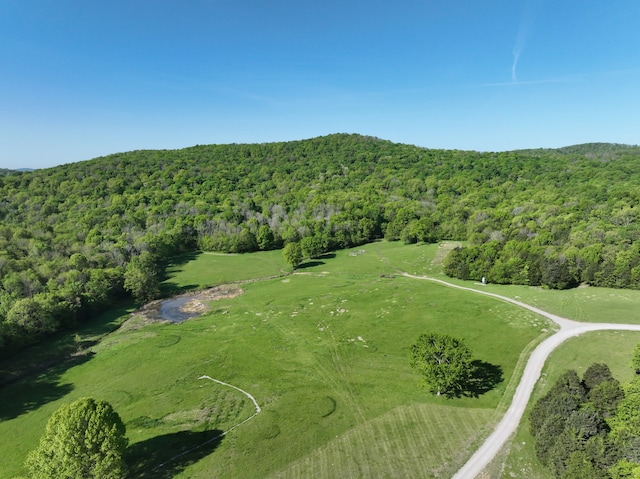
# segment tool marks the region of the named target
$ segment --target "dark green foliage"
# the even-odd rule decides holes
[[[93,478],[98,479],[120,479],[125,476],[125,466],[123,457],[128,441],[125,435],[125,427],[119,416],[113,409],[109,403],[88,398],[81,398],[70,404],[63,406],[54,413],[49,420],[38,447],[28,455],[25,465],[32,479],[49,479],[53,477],[63,479]]]
[[[301,239],[300,244],[302,251],[304,257],[311,258],[316,258],[320,256],[327,251],[328,246],[328,242],[327,238],[320,236],[308,236]]]
[[[640,385],[633,383],[627,387],[626,395],[605,364],[594,364],[589,367],[580,381],[575,371],[568,371],[560,377],[547,394],[534,405],[530,417],[531,432],[535,439],[534,447],[538,459],[555,473],[556,477],[569,479],[586,478],[615,478],[636,477],[630,474],[640,465],[640,399]]]
[[[639,147],[595,144],[556,150],[534,150],[498,153],[432,150],[355,135],[341,134],[301,141],[268,144],[199,146],[173,151],[135,151],[33,172],[1,172],[0,177],[0,341],[4,355],[58,329],[71,327],[126,294],[142,301],[155,296],[163,265],[173,254],[200,249],[234,253],[281,248],[284,244],[303,241],[304,255],[312,257],[326,251],[353,246],[384,237],[410,243],[468,239],[470,246],[452,252],[445,265],[448,275],[478,280],[483,276],[495,283],[517,283],[565,288],[584,282],[600,286],[640,288],[640,192]],[[139,265],[134,258],[149,253],[151,260]]]
[[[275,237],[271,229],[266,225],[261,225],[258,229],[256,237],[256,241],[258,246],[260,250],[270,250],[275,248],[277,244]]]
[[[559,416],[564,422],[576,411],[580,408],[586,397],[586,391],[575,370],[568,370],[559,378],[550,391],[535,404],[530,415],[530,432],[536,438],[546,419],[552,415]]]
[[[587,407],[583,407],[572,414],[565,423],[565,430],[569,428],[574,436],[585,442],[591,437],[603,432],[608,431],[608,427],[603,418],[594,410]]]
[[[603,363],[595,363],[589,366],[583,375],[583,384],[588,394],[590,394],[593,389],[600,384],[606,381],[610,381],[614,380],[611,372],[608,366]]]
[[[157,277],[156,266],[152,256],[146,252],[138,256],[133,257],[127,266],[124,275],[124,288],[131,293],[134,298],[141,302],[152,300],[159,296],[159,283]]]
[[[589,391],[589,405],[603,417],[606,419],[612,416],[616,413],[619,403],[624,397],[624,392],[618,381],[613,379],[602,382]]]
[[[550,452],[552,451],[556,441],[559,436],[564,430],[567,418],[562,415],[553,413],[545,417],[541,416],[540,415],[541,425],[536,428],[535,442],[534,447],[536,455],[542,464],[546,465],[550,465]],[[536,414],[540,414],[542,412],[537,410]]]

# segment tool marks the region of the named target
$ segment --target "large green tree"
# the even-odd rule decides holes
[[[156,267],[150,253],[145,252],[138,256],[134,256],[127,266],[124,275],[124,288],[130,292],[134,298],[142,302],[148,301],[157,298],[160,293]]]
[[[48,422],[44,433],[37,448],[28,455],[25,465],[32,479],[92,479],[119,479],[125,476],[125,466],[123,457],[128,441],[125,435],[125,427],[121,419],[109,403],[91,398],[81,398],[70,404],[64,405],[54,412]]]
[[[438,395],[451,393],[462,388],[468,379],[471,368],[472,355],[471,351],[462,340],[443,334],[431,333],[421,335],[411,349],[411,365],[421,373],[425,384],[431,392]]]
[[[302,249],[299,242],[290,242],[292,243],[287,243],[283,249],[282,253],[284,257],[286,262],[291,265],[294,270],[302,261],[303,257]]]

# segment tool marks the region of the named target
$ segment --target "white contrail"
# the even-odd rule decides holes
[[[520,56],[524,49],[529,32],[530,26],[533,20],[533,0],[524,2],[523,10],[521,16],[520,22],[513,51],[512,76],[512,83],[518,83],[517,74],[517,68]]]
[[[514,54],[514,58],[512,66],[512,83],[516,83],[518,82],[517,77],[517,66],[521,51],[518,49],[514,49],[513,56]]]

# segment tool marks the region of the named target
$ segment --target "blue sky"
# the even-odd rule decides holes
[[[0,168],[46,167],[129,150],[179,148],[200,144],[263,142],[302,139],[338,132],[359,133],[424,147],[497,151],[535,147],[557,147],[586,142],[640,143],[640,3],[636,0],[522,0],[358,1],[220,0],[0,0]]]

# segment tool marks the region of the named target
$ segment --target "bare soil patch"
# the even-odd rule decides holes
[[[199,315],[206,313],[210,310],[208,303],[217,300],[233,298],[243,293],[242,289],[234,285],[221,285],[196,292],[188,293],[176,296],[170,299],[185,298],[189,298],[180,308],[181,312]],[[122,326],[120,330],[125,331],[139,329],[149,324],[160,322],[172,322],[160,316],[160,310],[161,306],[166,299],[162,299],[153,301],[144,305],[138,310],[132,313],[130,317]]]

